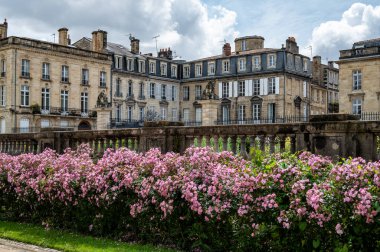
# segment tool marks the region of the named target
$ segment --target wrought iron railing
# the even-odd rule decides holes
[[[266,117],[268,118],[263,117],[235,120],[219,120],[214,123],[217,125],[228,125],[239,124],[243,125],[248,124],[262,124],[283,123],[287,123],[304,122],[308,122],[309,118],[308,117],[296,116],[287,116],[283,117]]]
[[[108,123],[108,128],[112,129],[113,128],[138,128],[143,127],[144,123],[143,121],[139,120],[133,120],[125,119],[127,120],[122,120],[119,118],[111,118],[111,120],[109,124]]]

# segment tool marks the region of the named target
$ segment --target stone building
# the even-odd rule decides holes
[[[312,101],[311,112],[312,115],[316,114],[335,113],[339,113],[339,69],[335,66],[333,61],[329,61],[327,65],[321,63],[321,56],[314,56],[312,61],[313,66],[311,96]]]
[[[109,126],[114,127],[134,127],[142,125],[143,121],[150,120],[179,121],[179,93],[180,79],[179,70],[180,62],[174,60],[171,49],[161,49],[156,58],[151,54],[141,54],[139,48],[139,40],[131,36],[130,39],[130,51],[123,45],[107,42],[106,51],[113,58],[112,73],[112,90],[111,94],[113,109]],[[73,44],[77,47],[84,48],[89,48],[93,40],[88,38],[83,38]]]
[[[95,108],[100,93],[109,94],[111,71],[111,57],[98,48],[92,48],[95,50],[84,50],[71,46],[67,28],[60,28],[59,33],[59,43],[53,43],[27,38],[7,36],[7,25],[5,21],[0,27],[0,63],[1,67],[0,86],[0,133],[39,131],[43,128],[78,129],[91,129],[96,127],[96,115]],[[94,36],[100,38],[100,33],[95,31]]]
[[[183,63],[181,79],[181,119],[186,122],[190,122],[196,125],[233,124],[272,123],[288,121],[295,121],[306,120],[310,112],[310,93],[311,65],[309,57],[299,54],[299,49],[294,38],[290,36],[286,41],[286,46],[281,48],[264,48],[264,38],[260,36],[248,36],[235,39],[235,52],[231,52],[231,45],[227,42],[223,47],[221,55],[206,58]],[[212,100],[207,94],[207,90],[213,90]]]
[[[353,44],[352,49],[344,50],[340,50],[340,57],[338,62],[339,66],[339,79],[340,83],[339,106],[339,113],[345,113],[362,114],[362,112],[366,112],[370,113],[375,112],[380,112],[380,38],[357,42]]]

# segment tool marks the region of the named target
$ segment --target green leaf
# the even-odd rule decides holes
[[[307,223],[306,222],[303,222],[299,223],[299,228],[302,232],[306,229],[307,225]]]
[[[320,241],[318,238],[317,240],[313,240],[313,248],[315,248],[315,249],[319,247],[320,245]]]

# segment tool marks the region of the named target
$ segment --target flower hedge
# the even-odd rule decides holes
[[[172,153],[162,154],[155,148],[143,154],[123,148],[116,150],[107,150],[102,158],[96,161],[91,158],[91,149],[83,144],[77,151],[68,150],[60,156],[50,149],[40,154],[26,154],[15,156],[0,154],[0,218],[14,220],[41,223],[47,227],[63,228],[128,241],[143,241],[171,245],[188,250],[214,251],[291,250],[380,250],[379,196],[380,192],[380,162],[367,162],[360,158],[346,160],[335,164],[328,158],[305,152],[296,155],[282,154],[246,161],[227,152],[216,153],[208,148],[190,148],[182,155]]]

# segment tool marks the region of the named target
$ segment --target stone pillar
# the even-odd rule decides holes
[[[98,130],[102,130],[107,129],[107,125],[109,124],[110,120],[110,113],[112,110],[112,108],[103,107],[99,107],[95,109],[97,113],[96,129]]]
[[[199,100],[198,103],[202,105],[202,126],[211,126],[215,125],[215,121],[217,121],[217,115],[218,107],[220,103],[219,100],[213,100],[209,99],[211,100]]]

